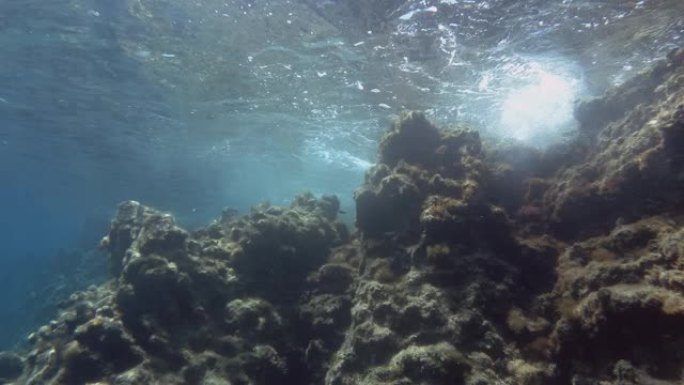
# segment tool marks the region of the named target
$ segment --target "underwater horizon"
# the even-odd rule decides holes
[[[70,0],[36,1],[0,1],[0,213],[0,384],[354,384],[587,384],[678,383],[684,375],[683,285],[680,281],[683,155],[684,3],[680,0],[489,0],[205,0]],[[632,335],[649,324],[668,336],[645,333],[648,342]],[[612,318],[621,319],[610,333],[603,330]]]

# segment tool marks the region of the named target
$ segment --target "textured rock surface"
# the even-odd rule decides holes
[[[663,216],[647,218],[632,224],[617,226],[611,233],[575,244],[565,250],[559,260],[559,278],[553,294],[560,318],[551,337],[556,345],[564,376],[591,382],[597,373],[617,373],[623,366],[634,372],[635,383],[655,383],[651,376],[676,383],[680,383],[684,361],[684,330],[681,326],[684,321],[684,275],[681,269],[684,264],[684,218]]]
[[[438,129],[417,112],[404,113],[381,140],[378,161],[356,193],[358,232],[351,234],[335,220],[340,204],[335,197],[298,196],[290,208],[261,205],[240,218],[227,211],[219,220],[192,234],[176,226],[171,216],[133,202],[123,203],[102,246],[109,252],[113,281],[70,296],[56,319],[29,336],[31,350],[22,357],[0,354],[0,380],[17,384],[184,384],[439,385],[470,384],[572,385],[682,384],[684,374],[684,54],[680,49],[652,69],[601,97],[578,105],[579,136],[544,152],[515,145],[483,146],[476,131]]]
[[[602,97],[579,105],[577,115],[583,134],[577,141],[587,145],[573,155],[551,176],[535,182],[539,191],[522,205],[538,207],[537,230],[546,230],[569,244],[555,241],[550,246],[558,256],[555,287],[550,293],[537,297],[536,302],[539,313],[554,321],[553,331],[546,342],[546,359],[558,363],[558,382],[564,384],[681,384],[684,365],[684,341],[682,337],[682,311],[684,288],[680,283],[684,246],[682,213],[684,205],[684,49],[671,52],[666,60]]]
[[[591,144],[581,161],[558,172],[544,195],[544,203],[549,213],[550,226],[557,235],[564,238],[574,238],[608,231],[619,220],[631,221],[647,215],[681,208],[684,198],[684,157],[684,49],[671,52],[666,61],[622,86],[606,94],[603,98],[586,102],[578,107],[578,118]]]
[[[35,384],[75,384],[98,383],[123,384],[262,384],[307,382],[309,375],[304,363],[306,345],[299,345],[296,325],[302,322],[294,304],[301,299],[307,284],[307,276],[324,264],[332,247],[346,240],[347,234],[343,226],[333,223],[338,209],[337,198],[327,196],[319,200],[308,194],[296,198],[291,209],[260,206],[243,218],[225,217],[196,233],[189,233],[175,225],[172,217],[132,201],[123,203],[102,246],[108,250],[115,279],[107,285],[73,295],[55,320],[28,337],[33,346],[26,359],[26,370],[18,383]],[[318,271],[319,275],[340,276],[341,283],[334,291],[340,294],[351,283],[350,274]]]
[[[530,289],[518,286],[522,273],[514,264],[526,256],[514,238],[511,224],[504,211],[490,201],[491,178],[478,135],[471,131],[442,131],[430,124],[420,113],[409,113],[393,126],[381,143],[379,163],[370,171],[365,184],[357,191],[357,223],[364,262],[353,299],[352,322],[341,349],[336,354],[326,380],[327,384],[482,384],[506,381],[524,366],[535,373],[528,375],[539,381],[550,378],[554,365],[526,363],[521,352],[507,335],[506,320],[509,309],[530,295]],[[369,213],[392,213],[384,216]]]

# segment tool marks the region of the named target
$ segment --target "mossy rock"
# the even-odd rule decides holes
[[[435,384],[449,384],[451,385],[464,383],[464,379],[468,366],[464,357],[455,347],[448,343],[443,342],[434,345],[418,346],[411,346],[403,350],[393,357],[389,365],[397,371],[397,372],[413,381],[428,381]]]

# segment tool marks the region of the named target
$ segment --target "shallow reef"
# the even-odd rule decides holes
[[[260,204],[244,217],[227,211],[207,227],[190,233],[176,225],[172,216],[132,201],[122,203],[101,246],[108,253],[112,280],[70,296],[53,321],[29,335],[30,350],[0,354],[0,384],[111,385],[162,384],[218,385],[315,384],[337,385],[572,384],[681,384],[684,376],[684,50],[677,50],[650,70],[597,98],[579,103],[575,112],[580,125],[577,138],[542,151],[519,145],[486,145],[472,129],[439,129],[418,112],[405,112],[381,140],[378,159],[356,192],[356,231],[336,221],[340,202],[333,196],[299,195],[288,208]]]

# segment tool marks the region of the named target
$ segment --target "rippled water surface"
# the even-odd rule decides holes
[[[0,4],[0,38],[2,42],[0,109],[7,126],[3,128],[3,155],[14,164],[6,173],[22,183],[37,183],[33,174],[16,172],[21,165],[55,169],[50,175],[72,188],[90,188],[95,196],[111,192],[108,184],[136,184],[122,188],[140,192],[139,177],[144,179],[147,199],[167,195],[182,212],[194,197],[213,196],[202,204],[215,200],[246,204],[254,198],[286,199],[292,191],[304,188],[348,194],[356,176],[369,165],[380,133],[392,115],[405,108],[426,109],[436,120],[446,123],[467,122],[487,133],[541,144],[571,127],[572,100],[586,94],[595,94],[633,74],[678,45],[683,33],[684,2],[678,1],[398,1],[177,1],[149,0],[110,2],[102,0],[7,1]]]
[[[401,109],[425,109],[432,118],[444,125],[467,124],[480,130],[485,137],[524,141],[539,147],[573,133],[572,105],[577,98],[596,95],[645,68],[684,41],[684,3],[680,0],[643,1],[385,0],[292,0],[288,1],[208,0],[5,0],[0,3],[0,118],[0,206],[0,251],[7,272],[31,256],[52,255],[57,249],[93,245],[105,228],[117,202],[132,198],[173,212],[188,226],[206,222],[227,205],[243,210],[260,201],[287,202],[293,194],[306,190],[341,195],[345,211],[353,213],[352,192],[374,159],[377,142],[388,123]]]

